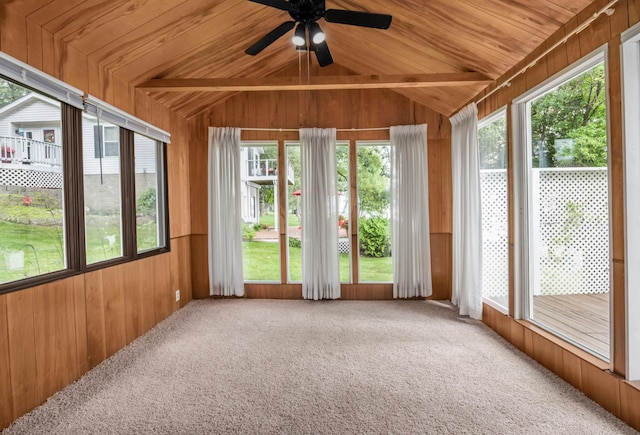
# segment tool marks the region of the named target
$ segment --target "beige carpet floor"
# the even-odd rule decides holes
[[[444,303],[417,301],[337,301],[323,302],[256,300],[200,300],[185,307],[8,428],[6,434],[197,434],[201,433],[242,434],[562,434],[630,434],[636,432],[550,372],[510,345],[481,323],[457,315],[454,308]]]

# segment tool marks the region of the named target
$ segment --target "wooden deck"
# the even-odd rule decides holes
[[[534,296],[531,319],[559,335],[567,338],[599,354],[606,359],[610,359],[610,326],[609,294],[586,294],[555,296]]]

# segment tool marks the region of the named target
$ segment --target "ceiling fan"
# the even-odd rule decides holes
[[[284,22],[244,51],[250,55],[256,55],[296,26],[292,41],[299,49],[304,50],[314,51],[321,67],[329,65],[334,62],[325,40],[325,36],[317,22],[320,18],[324,18],[327,22],[382,29],[388,29],[392,20],[392,15],[355,11],[331,9],[325,10],[325,0],[249,0],[254,2],[282,10],[287,11],[293,20]]]

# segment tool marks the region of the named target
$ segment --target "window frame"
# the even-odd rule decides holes
[[[63,159],[63,190],[65,199],[63,205],[63,214],[65,257],[65,268],[61,270],[29,277],[0,284],[0,295],[109,267],[148,257],[171,252],[168,198],[167,143],[157,137],[162,137],[168,140],[168,134],[123,112],[117,114],[135,127],[141,126],[147,128],[147,133],[155,128],[154,137],[141,131],[138,134],[150,137],[158,143],[158,191],[159,223],[162,227],[164,245],[137,253],[135,187],[135,168],[133,143],[134,131],[118,124],[120,134],[119,155],[121,171],[122,231],[122,256],[88,265],[86,263],[86,234],[84,208],[84,184],[82,130],[83,110],[77,104],[80,98],[76,95],[79,91],[45,74],[26,66],[21,66],[20,62],[3,55],[0,58],[0,79],[14,83],[36,93],[52,98],[60,103],[62,126],[60,133]],[[37,76],[36,84],[51,82],[52,92],[47,92],[47,86],[35,87],[12,78],[12,74],[2,74],[13,65],[15,69],[22,68],[29,71],[30,77]],[[74,95],[64,100],[59,97],[58,88],[63,88]]]
[[[607,89],[609,84],[608,50],[606,45],[598,48],[513,100],[512,105],[512,157],[510,162],[513,169],[514,235],[514,277],[515,291],[514,318],[529,321],[546,330],[555,336],[582,349],[609,364],[613,363],[613,339],[610,340],[610,351],[608,360],[579,343],[560,334],[530,317],[533,301],[533,272],[534,268],[532,250],[534,236],[530,213],[533,207],[530,174],[533,159],[530,150],[530,145],[532,141],[529,123],[531,116],[531,105],[534,100],[587,71],[600,63],[604,63],[605,81]],[[607,123],[607,153],[611,156],[611,129],[609,92],[605,93],[607,109],[606,119]],[[607,186],[609,198],[612,198],[611,167],[611,158],[607,162],[608,181]],[[612,228],[610,219],[608,228],[609,238],[609,263],[613,257]],[[609,288],[613,290],[613,270],[609,269]],[[613,338],[613,322],[609,321],[609,336]],[[612,217],[612,207],[609,199],[608,206],[609,217]],[[612,292],[610,292],[610,310],[612,306]]]
[[[640,24],[637,24],[621,34],[621,66],[623,125],[624,200],[625,241],[625,293],[626,359],[625,363],[627,380],[640,380],[640,318],[637,314],[640,304],[640,294],[636,289],[640,281],[640,270],[628,266],[636,264],[640,261],[640,201],[636,193],[640,190],[640,150],[636,145],[640,139],[640,123],[637,118],[640,111]]]
[[[503,106],[497,110],[481,119],[478,122],[478,132],[483,128],[489,125],[503,117],[505,118],[506,129],[505,133],[506,145],[506,159],[505,159],[507,175],[507,186],[509,182],[510,163],[509,158],[509,124],[508,113],[507,106]],[[509,313],[509,302],[506,307],[499,304],[499,303],[488,298],[483,295],[482,299],[484,303],[502,313],[508,315]],[[507,226],[509,222],[509,209],[510,211],[509,196],[507,192]],[[508,277],[507,288],[507,296],[509,299],[511,290],[509,284],[509,279]],[[507,252],[507,262],[509,262],[509,254]],[[509,253],[511,247],[507,246]]]

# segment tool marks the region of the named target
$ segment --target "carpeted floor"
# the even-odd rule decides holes
[[[576,390],[507,343],[480,322],[462,318],[447,304],[420,301],[324,302],[255,300],[196,300],[165,321],[7,429],[6,434],[120,434],[143,433],[178,434],[218,433],[323,434],[387,433],[480,434],[626,434],[637,433]]]

